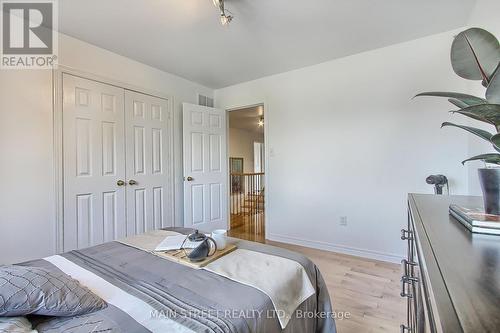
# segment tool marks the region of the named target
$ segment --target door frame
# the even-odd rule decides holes
[[[269,167],[270,163],[269,133],[269,103],[265,102],[261,102],[259,103],[251,104],[240,106],[234,106],[229,108],[225,108],[226,114],[226,127],[227,131],[226,150],[227,154],[226,159],[226,163],[228,164],[227,173],[228,183],[227,194],[227,217],[228,215],[227,224],[227,230],[230,230],[230,217],[231,219],[230,210],[230,176],[229,163],[230,153],[229,148],[230,143],[229,132],[229,112],[232,112],[248,108],[262,106],[264,109],[264,150],[265,160],[264,171],[265,175],[264,180],[265,191],[264,200],[264,222],[265,239],[268,239],[268,231],[270,223],[268,211],[269,201],[270,203],[269,194]]]
[[[63,75],[67,74],[128,90],[163,99],[168,101],[169,109],[172,117],[170,126],[171,136],[170,144],[171,158],[170,165],[171,171],[171,195],[172,199],[171,208],[171,218],[174,224],[176,219],[175,204],[176,200],[175,195],[175,165],[174,161],[175,153],[175,143],[174,126],[176,119],[174,109],[174,100],[173,96],[160,92],[136,86],[88,72],[62,65],[58,65],[57,69],[52,69],[52,97],[53,117],[52,121],[53,125],[53,168],[54,186],[53,190],[55,202],[53,209],[53,213],[55,224],[55,242],[54,247],[55,253],[60,253],[63,251],[64,225],[64,197],[63,193],[64,179],[63,154]]]

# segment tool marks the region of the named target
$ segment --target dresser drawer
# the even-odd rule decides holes
[[[459,274],[464,268],[453,247],[447,248],[448,244],[455,244],[468,239],[463,236],[471,235],[455,221],[450,220],[448,215],[449,197],[424,195],[410,195],[408,202],[408,224],[402,235],[407,246],[407,257],[403,264],[403,290],[402,294],[407,300],[407,316],[406,321],[401,327],[401,331],[415,333],[429,332],[434,333],[489,332],[488,330],[474,329],[464,327],[456,310],[456,306],[449,291],[449,281],[454,279],[453,274],[449,274],[450,269]],[[449,232],[455,230],[461,233],[454,238],[449,237]],[[443,270],[447,270],[448,274],[444,275]],[[446,256],[443,256],[443,250],[446,250]],[[478,326],[484,326],[480,322]],[[454,262],[453,266],[449,263]]]
[[[407,311],[406,322],[400,326],[401,332],[422,333],[431,333],[438,332],[434,320],[434,316],[432,312],[431,296],[424,266],[425,261],[422,259],[418,232],[415,227],[411,209],[408,212],[408,222],[407,229],[401,230],[401,239],[407,242],[407,257],[402,262],[401,293],[400,295],[406,299]]]

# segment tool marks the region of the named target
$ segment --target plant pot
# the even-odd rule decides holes
[[[480,183],[483,193],[484,206],[486,214],[500,215],[500,168],[484,168],[478,170]]]

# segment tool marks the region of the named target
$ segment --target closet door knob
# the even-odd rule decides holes
[[[194,181],[194,178],[190,176],[188,176],[187,179],[187,181]]]
[[[129,185],[137,185],[138,184],[137,181],[136,181],[132,179],[132,180],[129,181]]]
[[[122,180],[118,180],[116,184],[118,185],[116,186],[124,186],[125,184],[126,183]]]

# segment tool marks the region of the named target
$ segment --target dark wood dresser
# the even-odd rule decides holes
[[[402,287],[401,296],[407,298],[407,322],[401,326],[401,332],[419,333],[424,332],[472,332],[476,333],[491,332],[500,332],[500,236],[473,234],[448,214],[448,208],[451,203],[466,205],[481,204],[481,198],[477,197],[410,194],[408,198],[408,228],[403,230],[401,238],[407,242],[407,258],[402,262],[403,268]]]

